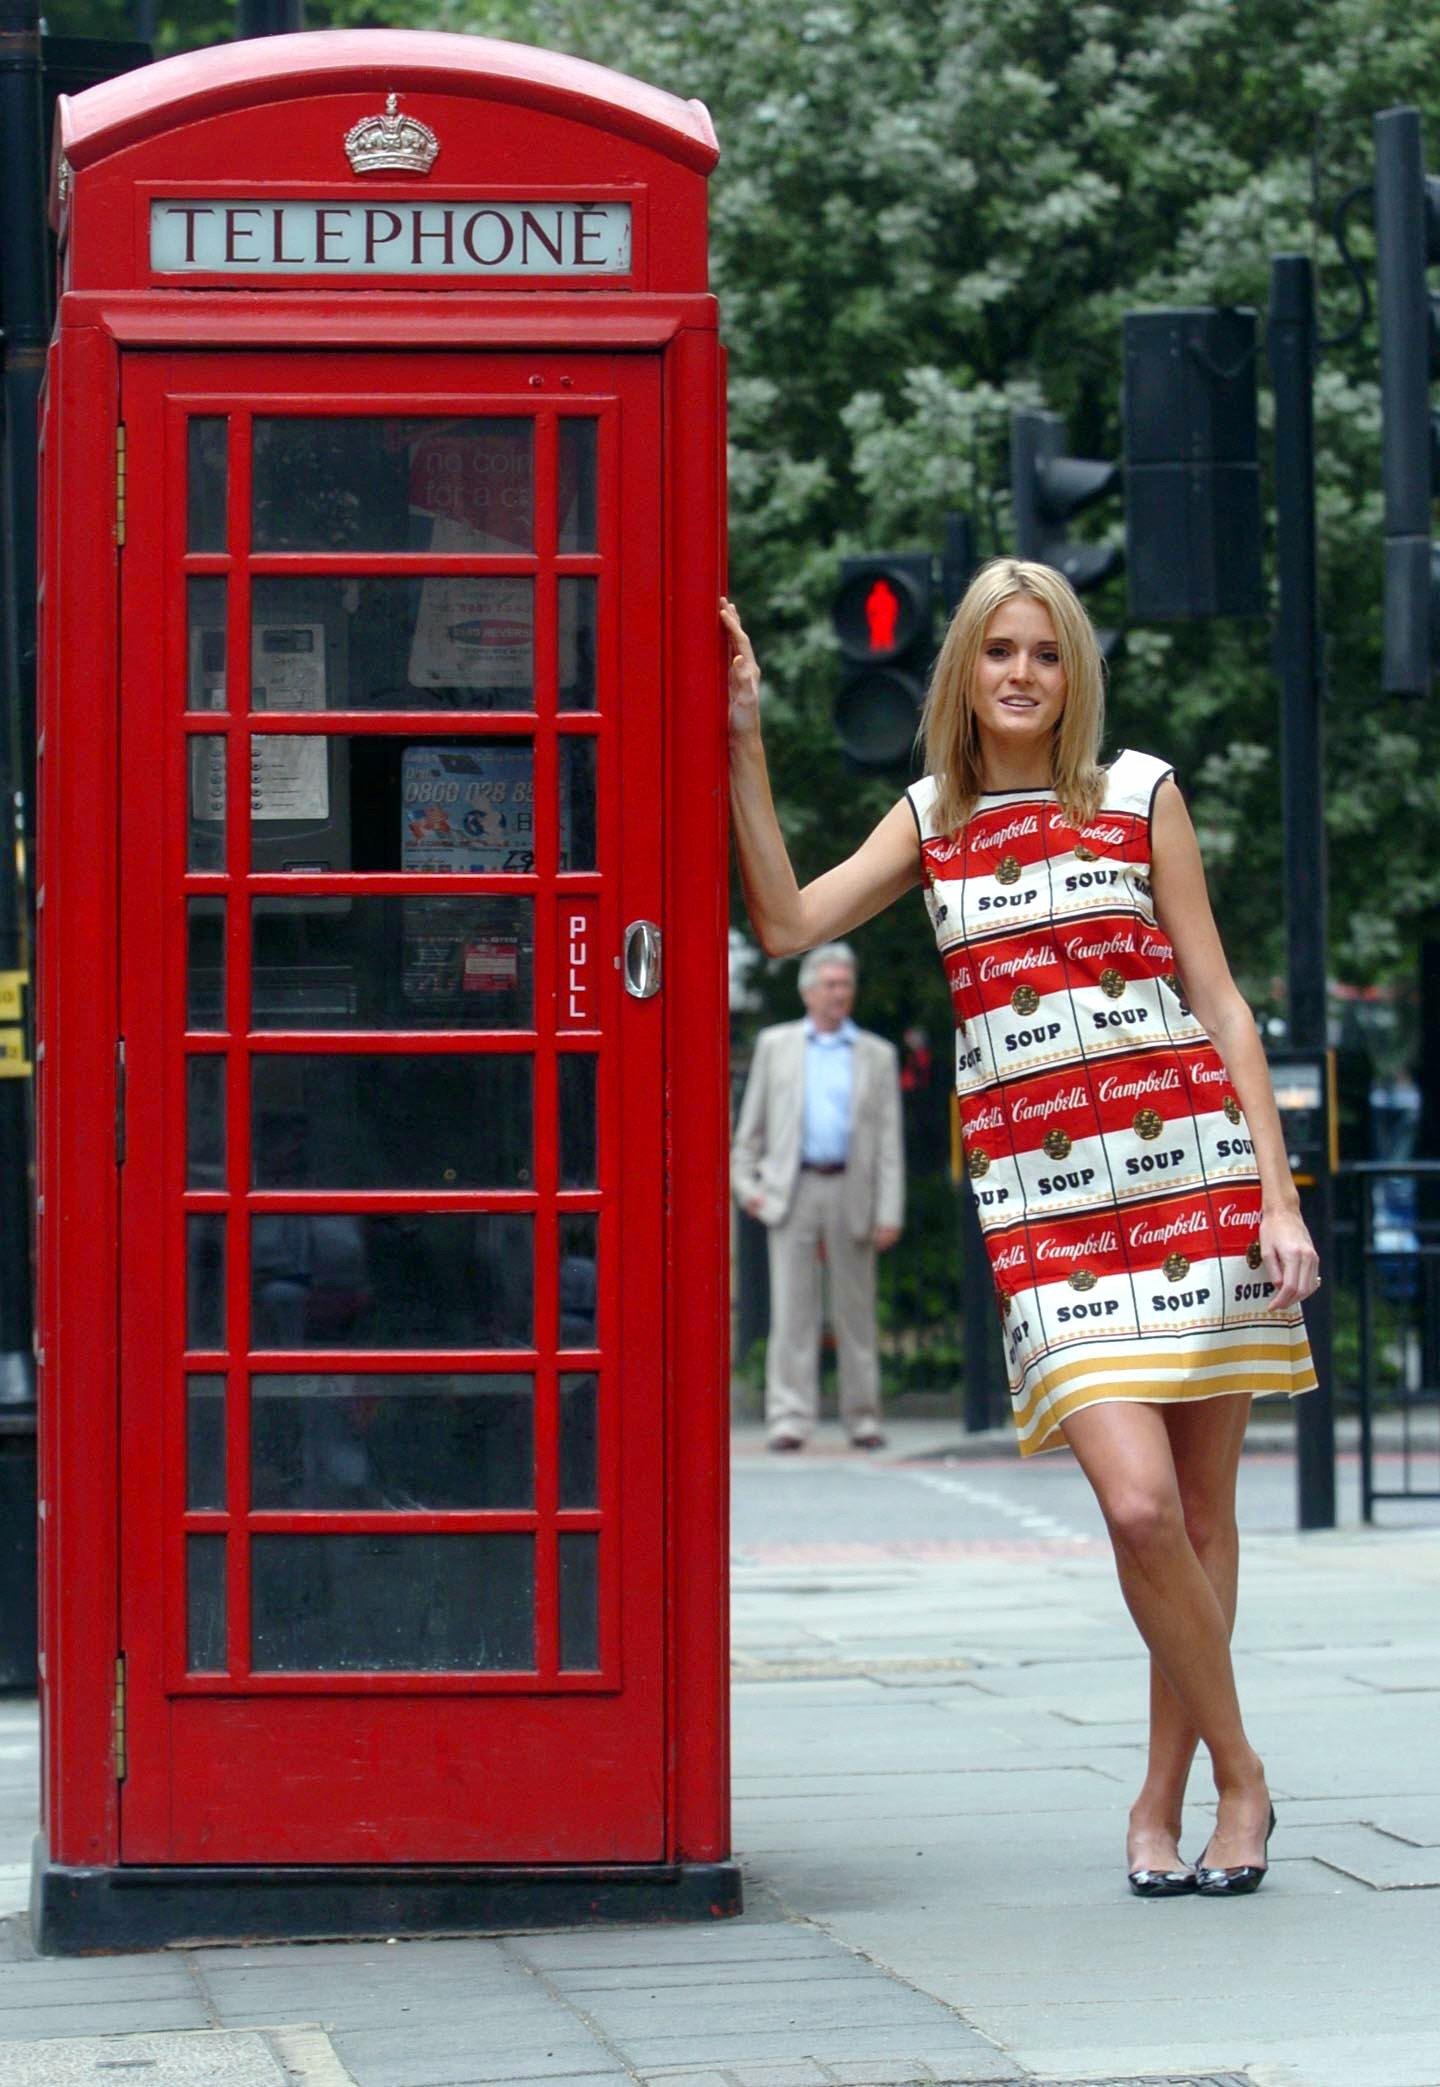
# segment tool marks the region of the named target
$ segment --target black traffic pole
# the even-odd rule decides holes
[[[1280,684],[1284,871],[1290,1047],[1327,1064],[1326,976],[1328,907],[1323,778],[1323,675],[1318,611],[1313,414],[1313,383],[1317,346],[1312,262],[1304,255],[1281,255],[1272,259],[1268,349],[1274,391],[1278,600],[1275,657]],[[1298,1518],[1300,1529],[1334,1528],[1336,1519],[1331,1290],[1322,1284],[1305,1315],[1320,1388],[1297,1402]],[[1301,1187],[1302,1210],[1330,1285],[1334,1280],[1333,1186],[1326,1152],[1319,1156],[1312,1185]]]
[[[30,1249],[29,996],[20,980],[29,967],[16,859],[20,806],[31,807],[35,732],[37,418],[49,322],[40,18],[35,0],[0,0],[0,247],[0,306],[4,327],[4,436],[0,491],[0,577],[3,582],[3,714],[0,718],[0,984],[9,983],[8,1012],[0,1016],[0,1231],[0,1411],[30,1408],[34,1400],[32,1289]]]
[[[968,1433],[987,1431],[1005,1407],[1005,1373],[996,1321],[995,1292],[973,1195],[963,1177],[957,1184],[960,1245],[961,1306],[963,1325],[963,1421]],[[978,565],[973,521],[968,514],[950,513],[945,516],[945,535],[941,566],[942,595],[947,619],[953,615]]]

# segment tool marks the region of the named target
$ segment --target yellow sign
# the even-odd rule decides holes
[[[0,1027],[0,1078],[16,1078],[27,1077],[33,1069],[25,1056],[25,1039],[23,1029],[18,1027]]]
[[[0,971],[0,1022],[19,1022],[23,1016],[23,991],[28,981],[29,973],[21,970]]]

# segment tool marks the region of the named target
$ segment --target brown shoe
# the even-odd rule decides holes
[[[858,1432],[851,1437],[851,1446],[859,1451],[872,1452],[883,1448],[886,1444],[886,1435],[876,1427]]]
[[[779,1453],[798,1452],[804,1449],[804,1438],[789,1435],[777,1435],[768,1439],[767,1448],[772,1452]]]

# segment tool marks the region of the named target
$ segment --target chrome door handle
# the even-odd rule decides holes
[[[661,932],[656,924],[646,919],[630,923],[625,932],[624,949],[624,970],[626,991],[634,997],[643,1000],[654,996],[660,990],[662,969]]]

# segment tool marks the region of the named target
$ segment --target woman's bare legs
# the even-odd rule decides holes
[[[1235,1516],[1236,1478],[1252,1401],[1244,1396],[1228,1396],[1192,1404],[1160,1407],[1170,1441],[1187,1534],[1219,1601],[1228,1631],[1233,1633],[1237,1596],[1239,1545]],[[1131,1867],[1174,1868],[1184,1866],[1178,1844],[1185,1791],[1199,1735],[1161,1669],[1152,1658],[1150,1681],[1150,1737],[1146,1778],[1130,1814]]]
[[[1180,1800],[1197,1736],[1210,1754],[1219,1802],[1216,1825],[1206,1859],[1220,1867],[1261,1861],[1270,1805],[1262,1765],[1244,1733],[1228,1647],[1234,1604],[1233,1483],[1243,1425],[1244,1400],[1225,1398],[1183,1409],[1119,1402],[1091,1407],[1067,1419],[1062,1428],[1096,1494],[1110,1532],[1123,1594],[1152,1656],[1152,1752],[1130,1842],[1132,1867],[1174,1868]]]

